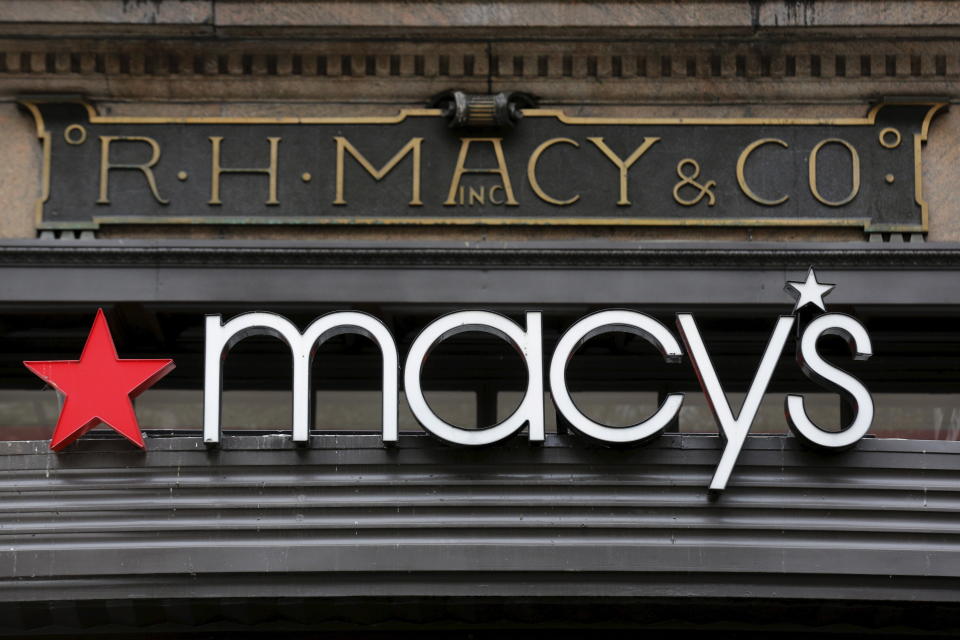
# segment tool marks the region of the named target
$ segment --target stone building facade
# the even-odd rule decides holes
[[[690,117],[861,117],[876,100],[888,97],[951,98],[960,68],[953,50],[956,6],[949,2],[782,2],[424,3],[78,2],[5,2],[3,29],[3,132],[19,161],[3,168],[3,237],[35,238],[33,202],[38,191],[40,153],[33,125],[16,107],[15,99],[32,94],[76,95],[93,101],[102,114],[124,116],[255,116],[392,115],[404,108],[424,106],[435,94],[452,89],[481,94],[522,90],[536,95],[543,108],[560,108],[572,115],[655,117],[666,114]],[[930,207],[929,242],[960,240],[951,190],[956,181],[955,114],[938,115],[924,155],[924,188]],[[630,242],[650,240],[765,241],[847,241],[863,239],[854,231],[768,229],[593,228],[588,235]],[[474,240],[578,239],[585,230],[568,228],[448,229],[400,227],[387,231],[365,228],[322,228],[306,232],[315,239],[429,239]],[[104,230],[102,237],[218,237],[303,238],[304,229],[115,229]]]
[[[0,637],[311,637],[316,634],[470,637],[688,632],[744,638],[781,634],[950,634],[960,628],[958,491],[960,460],[960,150],[960,2],[926,0],[481,1],[299,0],[0,0],[0,464]],[[466,224],[341,221],[319,224],[115,221],[80,229],[43,224],[37,209],[47,190],[43,134],[28,104],[84,102],[99,116],[124,120],[390,117],[424,108],[452,89],[477,98],[522,91],[543,108],[571,117],[824,123],[865,118],[878,103],[938,105],[924,125],[915,203],[926,202],[924,228],[904,232],[833,224],[640,224],[476,221]],[[532,447],[524,434],[490,448],[449,447],[427,438],[403,401],[397,445],[386,447],[380,433],[381,353],[357,335],[336,336],[320,348],[310,396],[319,411],[304,443],[290,438],[290,352],[267,339],[246,341],[225,360],[222,441],[204,436],[205,317],[268,310],[302,327],[325,313],[345,310],[370,314],[386,327],[404,357],[432,319],[463,309],[489,309],[516,322],[542,309],[545,359],[577,320],[604,309],[641,310],[674,331],[676,313],[695,313],[734,404],[747,396],[776,319],[791,310],[784,283],[800,284],[810,266],[832,290],[827,309],[858,319],[873,338],[873,358],[849,367],[872,391],[877,413],[870,434],[848,452],[826,454],[800,446],[784,422],[783,395],[802,391],[822,419],[848,423],[855,410],[815,384],[789,348],[770,364],[776,372],[729,485],[721,494],[707,486],[723,450],[700,373],[667,362],[638,337],[592,337],[571,365],[578,405],[616,427],[639,421],[676,393],[687,393],[684,408],[659,437],[634,448],[606,447],[577,435],[562,413],[549,408],[544,444]],[[121,358],[173,358],[178,368],[136,402],[146,453],[104,428],[55,453],[48,446],[61,403],[21,362],[76,358],[98,308],[104,310]],[[496,337],[450,340],[422,371],[436,413],[474,429],[495,424],[517,406],[530,386],[525,361]],[[838,339],[827,359],[850,365],[851,350]]]

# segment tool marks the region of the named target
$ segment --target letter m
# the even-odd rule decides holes
[[[291,349],[293,370],[292,429],[294,442],[307,442],[312,421],[312,387],[310,378],[313,357],[317,349],[327,340],[337,335],[350,333],[363,335],[373,340],[381,350],[383,366],[382,407],[382,438],[385,443],[397,441],[398,357],[395,342],[386,327],[376,317],[360,312],[334,312],[318,318],[301,334],[295,325],[281,315],[267,312],[252,312],[240,315],[223,324],[220,315],[207,315],[206,321],[204,379],[204,443],[215,444],[220,441],[223,364],[231,348],[246,337],[256,335],[268,335],[282,339]]]
[[[377,181],[382,180],[408,153],[412,153],[411,199],[408,206],[423,206],[420,195],[421,159],[421,146],[424,138],[418,137],[413,138],[399,151],[379,170],[350,143],[345,137],[335,135],[336,147],[336,196],[333,205],[346,205],[345,192],[345,157],[347,152]]]

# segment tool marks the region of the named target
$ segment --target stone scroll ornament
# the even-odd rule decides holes
[[[933,117],[947,106],[941,101],[892,100],[866,108],[864,117],[820,118],[580,117],[556,109],[516,108],[509,127],[474,117],[469,128],[451,128],[442,108],[413,109],[382,117],[352,115],[279,117],[123,116],[101,113],[91,104],[24,99],[20,102],[34,120],[42,149],[42,193],[35,212],[39,230],[95,230],[104,225],[265,225],[591,225],[853,227],[869,232],[927,232],[927,209],[922,190],[921,154]]]
[[[636,310],[612,309],[593,313],[575,322],[561,337],[545,371],[542,347],[541,312],[526,312],[524,326],[505,316],[488,311],[472,310],[454,312],[434,320],[413,340],[401,373],[409,409],[426,432],[449,444],[465,446],[491,445],[508,439],[525,429],[530,442],[544,441],[544,373],[556,408],[577,434],[608,445],[641,444],[660,435],[678,417],[685,394],[669,393],[653,415],[629,427],[612,427],[595,421],[578,410],[567,387],[566,367],[581,344],[593,337],[608,332],[628,332],[649,341],[668,362],[680,363],[685,349],[716,421],[723,444],[720,460],[708,488],[713,492],[724,491],[782,353],[791,335],[797,335],[796,360],[803,373],[818,385],[841,394],[853,410],[853,420],[840,431],[824,429],[808,416],[802,395],[787,395],[785,403],[786,418],[792,432],[806,444],[825,450],[843,450],[856,444],[867,432],[873,420],[873,402],[867,389],[858,379],[823,359],[818,350],[818,340],[827,334],[845,338],[855,359],[868,359],[872,353],[871,339],[862,323],[847,314],[826,312],[823,299],[835,286],[821,283],[811,266],[804,281],[787,281],[785,289],[797,299],[792,314],[778,317],[739,412],[731,407],[692,313],[678,313],[675,318],[680,340],[660,320]],[[224,322],[219,314],[205,317],[204,411],[203,438],[207,446],[217,446],[221,439],[222,369],[232,347],[248,336],[263,335],[279,338],[291,349],[293,386],[292,441],[303,444],[310,442],[312,397],[310,374],[316,349],[328,339],[341,334],[358,334],[371,338],[382,354],[382,442],[398,442],[398,403],[401,368],[395,340],[386,326],[371,314],[341,310],[319,317],[302,332],[285,317],[269,312],[244,313]],[[119,359],[104,314],[100,310],[78,361],[30,361],[23,364],[65,397],[50,447],[60,451],[99,423],[107,424],[140,448],[145,445],[130,401],[174,368],[172,359]],[[511,343],[524,358],[529,383],[519,406],[499,424],[483,429],[465,429],[442,420],[428,405],[421,384],[422,369],[430,352],[441,341],[468,330],[489,333]]]

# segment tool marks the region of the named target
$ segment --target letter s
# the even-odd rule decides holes
[[[823,387],[838,391],[855,410],[856,414],[851,424],[839,432],[825,431],[810,420],[805,410],[803,396],[794,394],[786,395],[785,410],[788,423],[793,433],[810,444],[823,449],[844,449],[854,445],[866,434],[873,421],[874,407],[871,395],[864,385],[855,377],[824,360],[817,351],[817,341],[823,335],[837,335],[845,338],[850,346],[855,360],[867,360],[872,354],[872,345],[866,330],[858,320],[846,314],[830,313],[820,316],[810,323],[803,332],[797,352],[797,360],[805,376]]]

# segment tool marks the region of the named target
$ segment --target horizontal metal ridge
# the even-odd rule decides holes
[[[294,485],[269,489],[233,490],[229,485],[203,490],[187,490],[175,487],[147,490],[131,488],[125,490],[54,492],[26,497],[4,494],[0,506],[0,518],[33,511],[80,512],[87,511],[120,511],[146,504],[155,509],[224,509],[254,505],[263,510],[292,507],[304,509],[351,508],[418,508],[435,506],[476,508],[539,507],[610,507],[639,508],[665,506],[676,508],[717,504],[726,509],[760,507],[786,510],[806,508],[839,508],[866,511],[881,503],[884,510],[898,511],[921,509],[926,512],[952,512],[960,508],[960,492],[940,494],[920,490],[907,492],[877,488],[871,491],[826,488],[804,489],[747,486],[732,482],[726,494],[711,502],[705,489],[709,478],[704,475],[701,487],[653,488],[634,486],[627,488],[612,485],[582,489],[572,485],[557,485],[533,490],[522,485],[506,486],[483,490],[451,490],[438,486],[417,491],[400,487],[366,487],[358,485],[352,489],[329,490],[316,487],[306,490]]]
[[[477,488],[469,494],[481,496],[504,487],[526,487],[530,492],[564,486],[596,492],[642,487],[647,490],[659,487],[700,487],[711,477],[718,455],[709,458],[667,465],[644,464],[642,468],[610,466],[608,473],[596,470],[599,462],[586,466],[554,461],[538,463],[537,467],[520,471],[506,467],[494,475],[475,465],[450,463],[429,466],[418,464],[413,468],[343,463],[336,466],[302,463],[299,471],[278,467],[238,465],[214,479],[209,476],[209,467],[187,465],[170,468],[108,468],[96,479],[89,478],[89,468],[53,469],[41,477],[35,471],[5,470],[0,481],[0,492],[15,492],[26,499],[33,492],[55,491],[73,493],[95,491],[165,490],[171,485],[183,490],[219,487],[236,491],[251,489],[262,491],[293,486],[303,490],[322,488],[337,491],[356,486],[381,487],[393,491],[401,487],[440,486],[449,491]],[[784,466],[784,458],[745,461],[737,469],[738,486],[791,488],[797,490],[818,489],[867,491],[871,490],[898,491],[952,492],[957,490],[960,471],[937,469],[907,469],[892,467],[866,467],[850,464],[849,458],[834,459],[831,465],[808,464],[801,470]],[[786,464],[797,465],[800,461],[786,460]],[[78,485],[77,477],[86,480]]]
[[[28,544],[23,549],[0,556],[0,580],[11,578],[107,576],[133,574],[181,575],[188,583],[191,575],[241,572],[262,574],[263,581],[270,581],[275,575],[320,572],[343,574],[362,572],[389,575],[394,573],[445,572],[522,573],[526,571],[566,571],[568,585],[574,592],[578,572],[629,573],[640,575],[649,572],[686,572],[691,583],[697,581],[697,573],[726,574],[820,574],[826,583],[834,574],[855,575],[887,580],[903,577],[956,577],[960,569],[960,555],[954,547],[915,544],[883,545],[867,548],[844,545],[781,546],[776,544],[748,544],[745,539],[728,544],[703,544],[708,537],[681,537],[675,543],[666,535],[637,541],[596,536],[574,540],[512,539],[476,539],[465,544],[447,543],[433,539],[410,540],[389,535],[363,543],[351,542],[346,536],[340,541],[323,543],[286,536],[227,541],[212,536],[200,547],[176,538],[159,540],[152,544],[113,546],[110,541],[79,543],[70,549],[47,548]]]
[[[286,455],[292,450],[311,461],[310,456],[324,454],[344,459],[359,452],[374,452],[379,462],[389,463],[396,454],[385,456],[384,452],[422,452],[424,456],[441,455],[445,461],[460,457],[512,459],[517,452],[540,451],[541,455],[572,456],[570,460],[582,461],[614,452],[623,460],[646,451],[656,451],[658,455],[670,450],[697,451],[719,451],[722,445],[717,434],[664,433],[641,446],[613,447],[571,435],[547,434],[543,443],[528,443],[522,435],[494,446],[475,448],[448,445],[424,433],[402,433],[397,443],[385,444],[376,429],[360,433],[311,433],[308,442],[295,444],[289,431],[266,434],[225,433],[216,449],[205,446],[199,429],[190,435],[146,431],[146,450],[131,449],[128,441],[110,431],[94,432],[58,454],[51,453],[48,440],[0,440],[0,460],[3,464],[17,456],[38,456],[37,463],[46,462],[44,468],[57,467],[52,461],[63,462],[78,456],[121,454],[127,464],[137,461],[148,461],[152,455],[159,453],[191,455],[201,454],[206,460],[214,461],[233,453],[255,452],[257,456]],[[745,454],[755,451],[777,451],[784,455],[795,454],[822,460],[863,453],[920,454],[927,456],[960,454],[960,441],[883,438],[867,437],[858,442],[854,449],[836,454],[821,454],[803,447],[791,436],[750,434],[743,448]]]
[[[823,268],[955,268],[960,267],[960,246],[949,243],[906,243],[884,246],[866,242],[822,243],[700,243],[666,242],[630,243],[599,241],[557,242],[469,242],[465,243],[405,242],[359,244],[342,242],[267,242],[219,241],[216,245],[200,241],[103,240],[91,241],[7,240],[0,242],[0,265],[89,266],[120,265],[186,267],[218,266],[259,267],[282,266],[318,266],[388,267],[403,266],[502,267],[667,267],[687,269],[707,266],[730,267],[774,267],[805,268],[812,263]]]
[[[485,509],[460,506],[353,508],[316,508],[211,507],[198,511],[177,507],[175,512],[160,508],[93,511],[79,514],[62,510],[25,512],[0,520],[0,540],[23,534],[68,534],[108,531],[114,534],[121,532],[149,532],[254,531],[365,529],[508,529],[563,529],[588,527],[606,529],[657,529],[819,531],[958,534],[954,511],[937,513],[924,510],[865,512],[836,509],[779,510],[768,507],[709,508],[694,504],[653,507],[493,507]]]

